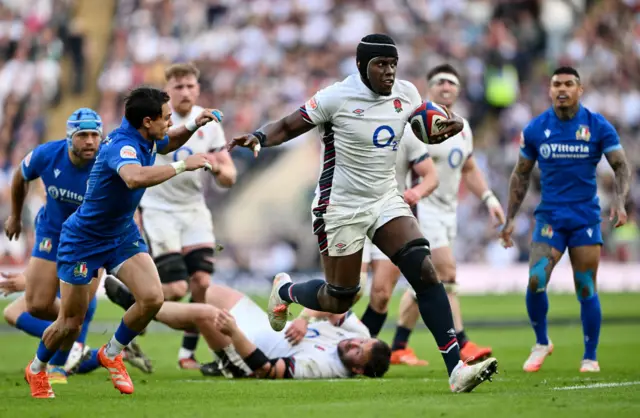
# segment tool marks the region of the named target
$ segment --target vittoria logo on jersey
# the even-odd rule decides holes
[[[52,249],[52,242],[50,238],[43,238],[39,245],[39,251],[42,252],[50,253]]]
[[[77,204],[81,204],[84,198],[85,197],[81,194],[63,188],[59,188],[53,185],[52,185],[47,188],[48,193],[54,200],[58,200],[71,203]]]
[[[394,99],[393,103],[395,111],[398,113],[402,112],[403,110],[401,101],[398,99]]]
[[[549,224],[545,224],[541,231],[541,236],[552,239],[554,233],[552,228]]]
[[[540,146],[539,151],[541,156],[545,159],[553,158],[572,159],[580,159],[589,157],[589,146],[582,144],[577,145],[561,144],[549,144],[545,143]]]
[[[578,130],[576,132],[576,138],[577,140],[581,140],[587,142],[591,141],[590,140],[591,135],[588,126],[584,125],[580,125]]]
[[[74,268],[73,273],[75,277],[84,277],[86,278],[88,273],[88,269],[85,262],[78,262]]]

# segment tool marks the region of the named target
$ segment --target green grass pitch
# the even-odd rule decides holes
[[[362,378],[339,381],[232,381],[221,378],[205,378],[197,371],[178,371],[176,360],[182,334],[157,328],[138,340],[153,361],[156,371],[150,376],[130,368],[136,391],[132,396],[121,395],[112,387],[105,370],[100,369],[89,375],[71,377],[68,384],[53,386],[58,398],[51,400],[35,400],[30,398],[28,387],[23,379],[23,369],[35,351],[37,342],[34,338],[2,328],[0,334],[0,417],[254,417],[310,418],[315,417],[488,417],[492,418],[531,417],[539,418],[640,417],[640,368],[636,355],[640,350],[640,294],[605,294],[601,296],[605,323],[602,329],[599,354],[602,373],[585,375],[578,372],[582,351],[582,336],[579,318],[579,305],[572,295],[550,295],[550,322],[550,336],[557,348],[537,374],[526,374],[520,369],[533,341],[533,333],[524,323],[526,316],[523,295],[462,297],[462,306],[468,323],[467,332],[474,341],[492,346],[499,363],[500,374],[490,383],[484,383],[471,394],[450,394],[444,366],[431,335],[422,327],[414,333],[410,344],[420,356],[429,360],[430,365],[421,369],[394,365],[384,379],[376,380]],[[101,299],[96,316],[96,329],[105,331],[90,334],[88,343],[97,348],[111,336],[104,324],[115,325],[122,312],[105,300]],[[211,357],[202,339],[198,351],[198,359],[208,362]],[[393,300],[388,323],[393,326],[398,298]],[[388,327],[380,337],[390,342],[394,328]],[[367,304],[362,300],[355,309],[359,314]],[[488,326],[497,320],[510,322]]]

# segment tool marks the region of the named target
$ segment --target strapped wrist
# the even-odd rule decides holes
[[[193,132],[199,128],[199,127],[197,124],[195,119],[194,119],[184,124],[185,128],[191,132]]]
[[[251,134],[258,138],[260,146],[262,147],[266,147],[267,137],[265,133],[260,130],[257,130]]]
[[[175,170],[177,175],[185,171],[186,171],[186,165],[185,161],[178,161],[170,164]]]

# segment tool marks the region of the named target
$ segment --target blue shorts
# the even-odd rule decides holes
[[[533,233],[532,242],[545,243],[558,250],[559,252],[564,253],[565,249],[583,246],[602,245],[603,241],[601,232],[600,223],[576,228],[567,228],[557,224],[549,223],[543,220],[536,219],[535,228]]]
[[[50,233],[36,228],[35,235],[35,240],[31,256],[49,261],[56,262],[59,242],[59,233]]]
[[[136,254],[143,252],[148,252],[148,248],[137,228],[132,228],[129,234],[121,238],[106,240],[101,240],[81,235],[63,226],[58,250],[57,271],[59,279],[67,283],[75,285],[85,285],[91,282],[92,278],[96,276],[99,268],[103,267],[109,272]]]

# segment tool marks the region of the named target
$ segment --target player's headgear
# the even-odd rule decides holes
[[[103,134],[103,124],[100,116],[93,110],[89,108],[79,108],[73,112],[67,121],[67,141],[70,147],[72,143],[72,138],[76,133],[84,131],[97,132],[101,137]]]
[[[387,35],[383,34],[371,34],[362,38],[357,47],[356,58],[359,72],[365,84],[369,87],[371,87],[367,73],[368,66],[371,60],[378,57],[389,57],[398,58],[398,53],[397,48],[393,39]]]

